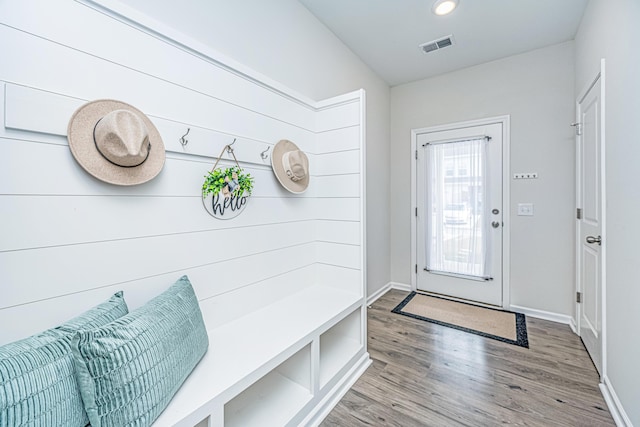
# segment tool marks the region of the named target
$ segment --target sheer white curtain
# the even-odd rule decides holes
[[[426,178],[426,258],[427,271],[435,273],[466,276],[483,280],[490,280],[489,261],[489,216],[487,210],[488,189],[487,182],[487,155],[488,139],[483,136],[471,139],[429,143],[425,144]]]

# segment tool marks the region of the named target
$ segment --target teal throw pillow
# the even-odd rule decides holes
[[[149,426],[157,418],[206,352],[208,345],[208,338],[197,299],[187,276],[183,276],[167,290],[141,307],[107,325],[91,331],[80,331],[74,337],[72,345],[78,383],[89,419],[93,427]]]
[[[57,327],[15,342],[0,346],[0,427],[29,426],[85,426],[89,423],[76,382],[70,344],[73,336],[78,330],[102,326],[128,313],[122,292],[118,292],[105,302]]]

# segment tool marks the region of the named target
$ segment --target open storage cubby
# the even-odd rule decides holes
[[[279,426],[285,426],[312,399],[311,382],[311,343],[303,348],[230,401],[224,405],[224,427]]]
[[[348,365],[349,360],[356,356],[363,346],[361,329],[362,325],[362,310],[360,307],[340,321],[320,336],[319,383],[321,389],[331,381],[344,367]]]

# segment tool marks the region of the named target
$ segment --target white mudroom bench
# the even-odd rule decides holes
[[[360,334],[365,314],[362,297],[334,287],[317,285],[309,287],[240,318],[214,328],[208,328],[209,344],[208,351],[154,425],[163,426],[193,426],[204,427],[317,425],[371,362]],[[215,314],[205,301],[201,306],[205,325]]]

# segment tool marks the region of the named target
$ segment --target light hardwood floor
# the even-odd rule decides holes
[[[527,325],[530,349],[523,348],[389,312],[409,293],[392,290],[376,301],[368,311],[368,347],[373,363],[322,423],[323,427],[336,426],[488,426],[507,425],[530,426],[615,426],[599,390],[597,373],[579,338],[565,325],[527,317]]]

